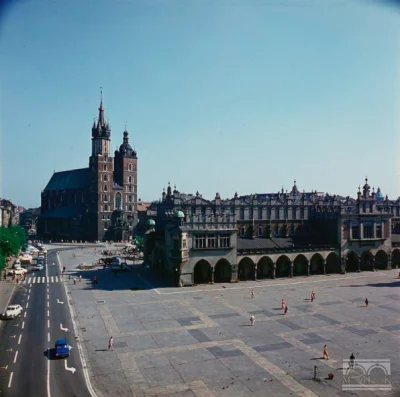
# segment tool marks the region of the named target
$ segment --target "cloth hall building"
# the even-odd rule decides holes
[[[281,191],[276,193],[239,196],[235,193],[234,198],[223,200],[217,192],[214,200],[206,200],[198,192],[194,195],[182,193],[168,186],[167,192],[163,192],[161,201],[153,203],[147,210],[147,230],[145,236],[145,261],[161,274],[173,280],[174,285],[188,285],[218,282],[233,282],[252,279],[304,276],[310,275],[382,270],[400,266],[400,198],[392,200],[370,187],[366,177],[364,187],[360,187],[355,198],[311,192],[300,192],[295,182],[290,192]]]
[[[102,98],[101,97],[98,119],[93,122],[92,129],[92,151],[87,168],[76,169],[54,173],[41,195],[41,214],[38,220],[38,235],[42,238],[48,240],[72,240],[95,241],[110,240],[117,241],[130,239],[134,225],[137,221],[137,153],[129,143],[129,135],[126,129],[123,133],[123,141],[118,150],[114,152],[114,158],[110,153],[110,145],[111,131],[110,124],[106,121]]]

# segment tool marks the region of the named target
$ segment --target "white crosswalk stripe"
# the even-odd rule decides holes
[[[52,277],[54,276],[50,277],[30,277],[21,282],[20,284],[42,284],[47,282],[48,283],[58,283],[62,282],[62,281],[61,277],[56,276]]]

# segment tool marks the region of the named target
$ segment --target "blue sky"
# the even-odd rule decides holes
[[[199,192],[212,200],[218,191],[223,198],[239,194],[275,192],[283,187],[290,189],[296,177],[298,188],[353,196],[367,174],[371,185],[378,186],[393,199],[400,195],[400,11],[379,1],[359,0],[314,0],[127,1],[41,1],[16,1],[3,12],[0,27],[1,115],[1,196],[27,207],[40,205],[40,194],[54,171],[87,167],[91,149],[91,126],[99,104],[99,89],[103,86],[104,104],[112,129],[112,150],[122,142],[122,134],[126,123],[139,157],[139,196],[143,201],[158,199],[168,182],[185,192]]]

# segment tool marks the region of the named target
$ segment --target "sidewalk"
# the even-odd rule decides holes
[[[15,288],[15,283],[11,281],[11,277],[9,276],[7,277],[7,281],[3,281],[3,272],[2,270],[0,277],[1,275],[0,288],[0,313],[1,315],[4,311],[9,302],[11,296]],[[14,263],[16,258],[14,257],[13,256],[10,262],[10,266],[7,267],[6,270],[10,269]]]

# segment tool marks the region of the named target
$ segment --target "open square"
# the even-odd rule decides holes
[[[68,284],[76,314],[93,385],[105,396],[111,392],[119,396],[230,396],[345,396],[347,392],[342,389],[343,375],[343,364],[353,352],[357,360],[376,359],[391,360],[390,390],[351,390],[354,396],[394,396],[399,392],[400,378],[398,350],[400,322],[397,312],[392,309],[397,307],[398,271],[367,272],[342,275],[320,276],[244,282],[235,284],[200,285],[192,288],[151,288],[158,282],[145,269],[121,276],[115,276],[105,271],[98,289],[93,289],[85,280],[91,273],[84,273],[84,281],[76,285]],[[72,267],[71,252],[62,252],[61,259],[68,267]],[[110,334],[114,337],[114,352],[105,350]],[[288,314],[284,314],[280,307],[283,298],[288,306]],[[329,360],[322,358],[325,343],[329,353]],[[309,299],[311,289],[317,294],[313,303]],[[250,325],[250,315],[256,317],[254,326]],[[251,299],[251,289],[255,290],[255,298]],[[367,296],[369,301],[368,307],[363,303]],[[328,379],[328,373],[334,374],[333,379]]]

